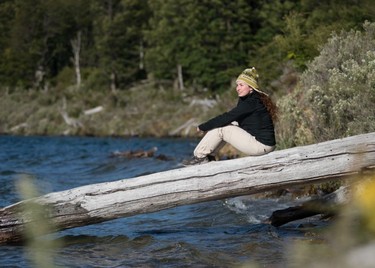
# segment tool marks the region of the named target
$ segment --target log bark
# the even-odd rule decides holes
[[[98,223],[118,218],[157,211],[178,206],[251,194],[298,184],[304,184],[327,180],[346,178],[351,175],[375,168],[375,133],[371,133],[300,147],[277,151],[263,156],[251,157],[209,163],[201,165],[171,170],[130,179],[84,186],[64,191],[52,193],[36,198],[23,201],[0,209],[0,243],[6,243],[20,241],[26,224],[32,221],[31,212],[22,209],[29,204],[39,204],[45,211],[45,220],[49,220],[54,227],[54,231]]]

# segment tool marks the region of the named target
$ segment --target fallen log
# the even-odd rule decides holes
[[[32,211],[22,209],[36,203],[44,209],[44,220],[49,221],[53,227],[49,232],[103,222],[117,218],[158,211],[178,206],[256,193],[299,184],[313,183],[319,181],[346,178],[351,175],[375,168],[375,133],[370,133],[316,144],[277,151],[263,156],[243,158],[209,163],[201,165],[171,170],[130,179],[84,186],[64,191],[52,193],[39,197],[22,201],[4,208],[0,209],[0,243],[8,243],[22,240],[26,224],[33,222]]]

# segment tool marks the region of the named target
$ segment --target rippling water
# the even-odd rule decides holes
[[[295,224],[280,228],[275,228],[262,222],[275,210],[295,204],[297,201],[287,197],[276,199],[258,199],[249,197],[236,198],[178,207],[158,212],[119,219],[99,224],[62,231],[49,238],[61,243],[59,249],[44,249],[46,254],[56,254],[54,260],[55,266],[66,267],[229,267],[250,262],[269,267],[283,267],[286,261],[286,249],[292,240],[304,239],[306,233]],[[179,167],[179,163],[185,158],[189,157],[198,141],[185,139],[105,138],[67,137],[34,137],[0,136],[0,207],[15,203],[20,199],[15,186],[16,182],[23,173],[31,176],[42,193],[65,190],[84,185],[139,176]],[[27,247],[19,245],[1,245],[0,250],[0,267],[34,267],[27,254]],[[156,156],[166,156],[169,160],[161,160],[156,157],[130,159],[122,157],[111,157],[113,153],[134,150],[148,150],[157,146]]]

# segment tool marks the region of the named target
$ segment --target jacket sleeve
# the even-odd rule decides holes
[[[208,131],[213,129],[216,128],[225,126],[230,124],[231,122],[236,121],[249,114],[253,112],[251,108],[252,105],[249,105],[249,103],[240,100],[237,105],[236,107],[229,111],[217,116],[198,126],[200,130],[204,131]]]

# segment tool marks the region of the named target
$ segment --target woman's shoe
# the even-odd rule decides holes
[[[192,159],[182,161],[182,165],[187,166],[198,165],[202,164],[207,163],[210,161],[207,156],[202,158],[199,158],[194,156],[194,157],[190,158]]]
[[[199,158],[195,156],[188,160],[184,160],[182,163],[182,165],[187,166],[198,165],[210,162],[211,161],[216,161],[216,160],[215,156],[211,155],[208,155],[202,158]]]

